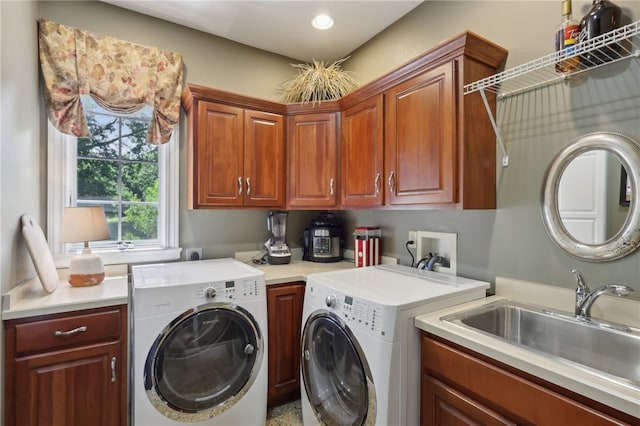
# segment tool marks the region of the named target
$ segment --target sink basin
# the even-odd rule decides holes
[[[575,317],[570,314],[554,312],[508,300],[502,300],[444,317],[442,320],[484,333],[511,343],[546,355],[555,357],[562,362],[567,362],[609,379],[636,387],[640,387],[640,330],[624,326],[617,327],[611,324],[585,320]]]

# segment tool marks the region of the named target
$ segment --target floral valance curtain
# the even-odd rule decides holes
[[[81,137],[90,136],[81,101],[81,95],[89,95],[101,106],[114,112],[123,113],[134,112],[148,105],[154,109],[147,138],[150,143],[161,144],[168,142],[174,127],[179,119],[183,71],[182,55],[132,43],[77,29],[42,19],[39,22],[39,54],[44,82],[48,116],[53,125],[61,132]]]

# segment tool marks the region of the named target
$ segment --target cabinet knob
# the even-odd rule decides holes
[[[391,172],[388,179],[388,183],[390,192],[393,193],[395,188],[395,173],[396,172],[392,171]]]
[[[251,191],[251,184],[249,176],[248,178],[247,176],[246,181],[247,190],[246,193],[248,195],[250,195]]]
[[[238,194],[240,194],[241,195],[243,191],[243,186],[242,177],[239,176],[238,179]]]
[[[332,195],[333,196],[335,192],[334,187],[334,178],[331,178],[329,183],[330,185],[330,195]]]
[[[374,182],[375,192],[376,194],[380,192],[380,184],[381,174],[379,173],[377,173]]]

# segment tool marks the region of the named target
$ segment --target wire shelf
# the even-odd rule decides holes
[[[574,52],[568,56],[566,51],[555,52],[464,86],[464,95],[479,91],[490,91],[497,94],[499,99],[540,87],[553,84],[589,70],[597,68],[632,57],[640,58],[640,41],[636,37],[640,32],[640,20],[632,23],[576,45]],[[579,57],[577,67],[569,73],[564,74],[556,71],[556,65],[566,60]],[[596,60],[588,60],[585,55],[592,52]]]

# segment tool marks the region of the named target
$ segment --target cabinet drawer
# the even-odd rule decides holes
[[[92,342],[119,339],[121,327],[121,314],[120,309],[116,309],[93,313],[73,314],[66,316],[19,324],[15,324],[16,351],[18,355],[31,352]]]

